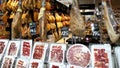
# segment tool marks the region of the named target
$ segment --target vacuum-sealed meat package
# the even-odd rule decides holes
[[[37,59],[43,61],[44,61],[46,53],[46,48],[47,50],[48,44],[47,43],[37,42],[35,42],[33,49],[32,55],[32,59]]]
[[[31,59],[29,66],[29,68],[44,68],[44,62],[39,61],[41,60]]]
[[[0,61],[3,56],[4,56],[8,43],[9,40],[5,39],[0,39]]]
[[[30,59],[31,55],[32,45],[32,40],[22,40],[21,43],[21,49],[20,56],[25,58]]]
[[[55,63],[50,63],[48,68],[65,68],[65,66],[66,65],[62,64],[57,63],[59,64]]]
[[[108,44],[102,44],[104,45],[100,44],[95,44],[91,46],[92,62],[92,67],[99,68],[113,68],[112,63],[111,49],[111,46]]]
[[[10,56],[5,56],[3,59],[1,68],[13,68],[14,58]]]
[[[66,48],[66,44],[51,44],[50,47],[49,60],[48,60],[51,64],[51,62],[60,63],[64,63],[65,52]]]
[[[12,40],[10,42],[9,40],[8,46],[6,51],[6,55],[9,56],[17,57],[19,51],[20,45],[20,41],[16,41]]]
[[[16,62],[15,68],[27,68],[28,67],[28,63],[29,63],[27,59],[22,58],[18,58]]]

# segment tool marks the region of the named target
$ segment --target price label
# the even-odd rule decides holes
[[[64,27],[61,29],[62,35],[62,37],[68,37],[69,34],[68,27]]]
[[[65,6],[69,7],[70,4],[72,4],[72,0],[56,0],[59,2],[65,5]]]
[[[31,35],[36,35],[36,23],[35,22],[31,22],[30,24],[29,22],[30,30]]]

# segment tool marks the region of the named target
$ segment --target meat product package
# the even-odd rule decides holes
[[[31,59],[29,66],[29,68],[44,68],[44,62],[39,61],[41,60]]]
[[[3,57],[7,47],[8,43],[9,40],[5,39],[0,39],[0,62],[2,58]]]
[[[20,56],[25,58],[30,59],[31,55],[32,45],[32,40],[22,40],[21,43],[21,49]]]
[[[13,68],[13,64],[15,59],[11,56],[5,56],[3,59],[2,63],[1,68]]]
[[[35,43],[33,49],[32,55],[32,59],[36,59],[40,60],[44,62],[45,56],[46,54],[46,50],[48,46],[48,43],[36,42]]]
[[[113,14],[112,7],[111,9],[109,1],[103,0],[102,1],[102,3],[104,10],[103,9],[104,14],[103,15],[106,28],[111,41],[113,42],[111,43],[114,43],[118,41],[120,37],[120,33],[119,35],[116,30],[113,29],[119,29],[115,26],[118,26],[118,24],[115,20]]]
[[[114,51],[115,49],[115,55],[117,60],[117,64],[118,64],[116,67],[120,68],[120,46],[116,46],[118,47],[115,47]]]
[[[64,63],[65,56],[66,44],[58,44],[54,43],[50,45],[49,59],[48,60],[51,64],[51,62],[60,63]]]
[[[86,67],[82,67],[73,65],[67,65],[67,68],[84,68]]]
[[[92,67],[97,68],[113,68],[112,61],[111,48],[112,47],[108,44],[93,44],[95,45],[91,45],[91,49],[92,59]]]
[[[91,54],[89,49],[87,49],[89,48],[82,44],[75,44],[73,45],[68,48],[66,56],[68,64],[77,66],[82,67],[83,67],[83,68],[88,66],[91,60]]]
[[[9,56],[17,57],[19,52],[20,45],[20,41],[14,40],[10,40],[12,41],[9,41],[6,52],[6,55]]]
[[[50,63],[48,68],[66,68],[64,64],[54,63]]]
[[[78,36],[82,36],[81,37],[85,35],[84,32],[85,34],[84,30],[85,32],[85,24],[82,16],[80,12],[80,10],[78,6],[78,0],[73,0],[73,4],[71,8],[70,15],[70,19],[71,17],[70,22],[70,29],[73,34]]]
[[[28,60],[23,58],[18,58],[15,65],[15,68],[28,68],[28,64],[29,64]]]

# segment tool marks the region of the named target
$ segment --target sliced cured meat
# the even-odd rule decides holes
[[[97,68],[115,68],[113,66],[111,52],[111,46],[108,44],[95,44],[91,46],[92,62],[92,67]]]
[[[23,50],[22,55],[25,56],[30,56],[30,43],[28,42],[23,42]]]
[[[51,60],[49,61],[58,62],[62,62],[63,58],[63,53],[62,46],[52,46],[52,49],[50,53],[51,53],[51,58],[50,56]]]
[[[81,44],[76,44],[74,45],[73,45],[68,49],[66,57],[67,57],[67,60],[69,64],[78,66],[82,67],[86,67],[89,63],[90,61],[90,57],[91,57],[89,49],[85,46]]]
[[[109,62],[108,55],[105,51],[105,49],[94,49],[94,53],[95,61],[94,63],[96,68],[100,67],[103,68],[109,68],[108,64]]]
[[[44,62],[37,59],[31,59],[30,61],[29,68],[44,68]]]
[[[26,68],[22,65],[24,65],[24,61],[20,60],[19,60],[16,68]]]
[[[52,65],[52,68],[59,68],[59,66]]]
[[[34,50],[33,59],[41,59],[43,55],[44,51],[44,45],[36,45],[35,49]]]
[[[38,68],[38,63],[37,62],[33,62],[32,65],[32,67],[30,68]]]
[[[11,55],[12,56],[16,54],[17,50],[16,43],[14,42],[13,41],[10,45],[8,53],[8,55]]]
[[[3,62],[3,64],[1,68],[11,68],[14,60],[10,57],[4,57]]]
[[[4,42],[0,42],[0,54],[3,53],[4,47],[5,47]]]

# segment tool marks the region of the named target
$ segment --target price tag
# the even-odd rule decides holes
[[[68,37],[69,34],[68,27],[64,27],[61,29],[62,35],[62,37]]]
[[[72,4],[72,0],[56,0],[59,2],[65,5],[65,6],[69,7],[70,4]]]
[[[35,22],[31,22],[30,24],[29,22],[30,30],[31,35],[36,35],[36,23]]]

